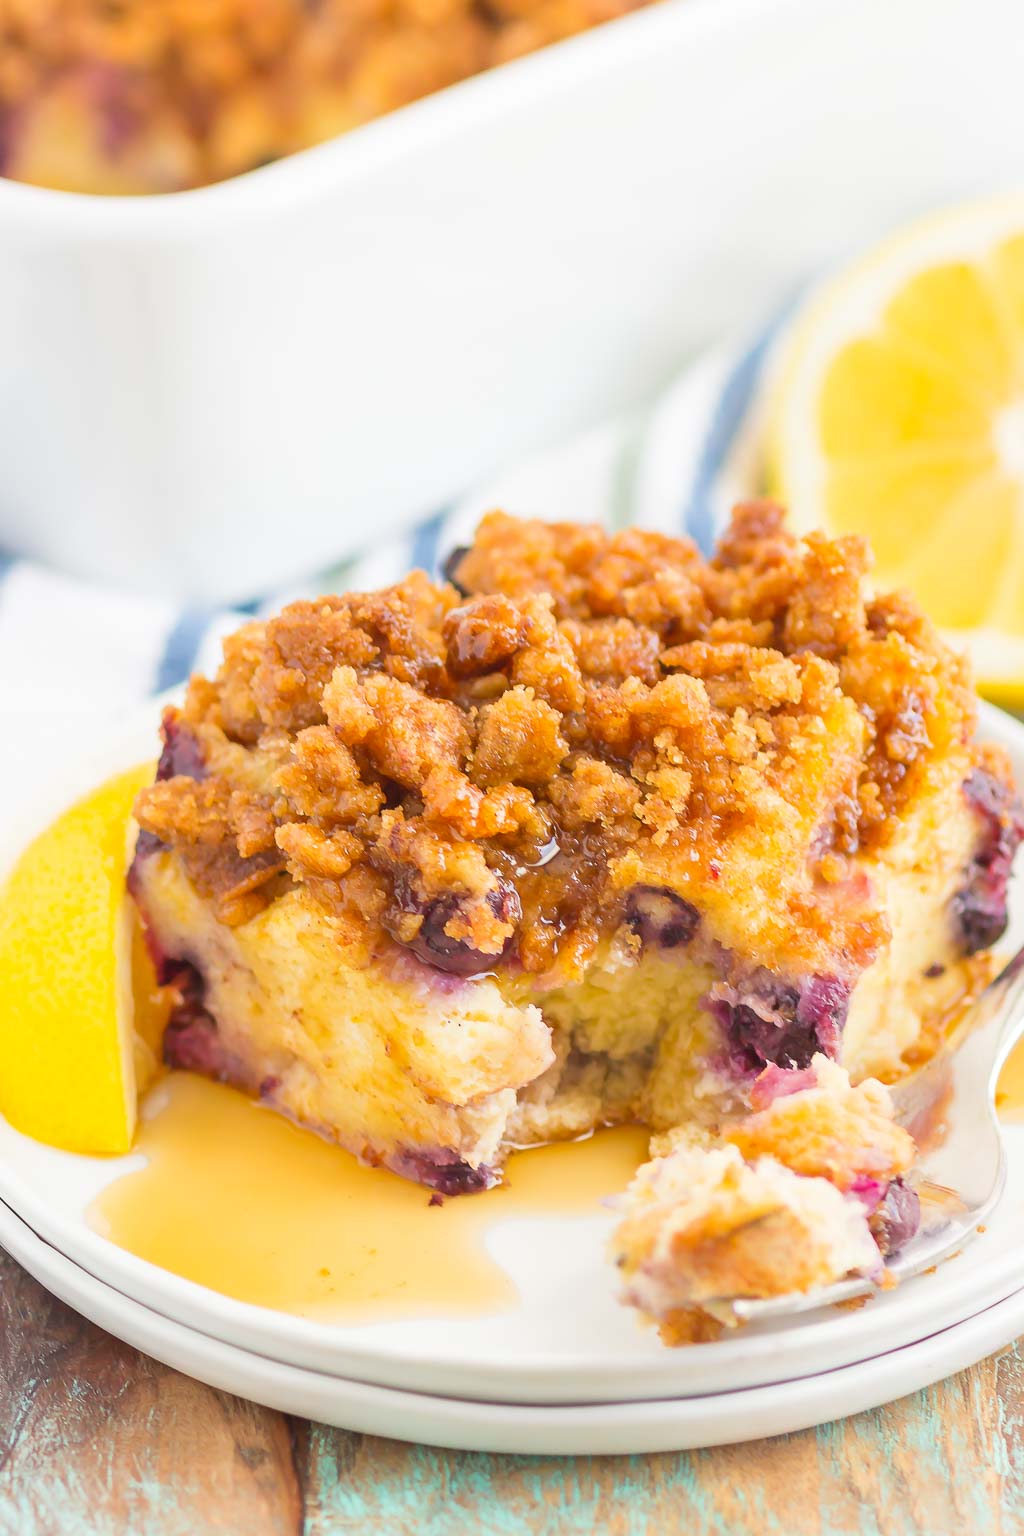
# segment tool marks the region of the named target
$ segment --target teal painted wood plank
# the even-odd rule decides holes
[[[953,1379],[878,1410],[795,1435],[708,1451],[644,1457],[547,1458],[474,1455],[417,1447],[311,1426],[305,1446],[306,1536],[336,1536],[348,1532],[372,1532],[395,1536],[534,1536],[546,1532],[596,1532],[614,1536],[660,1536],[677,1531],[690,1536],[941,1536],[957,1531],[976,1536],[1009,1536],[1024,1529],[1024,1357],[1014,1349]]]
[[[709,1476],[705,1453],[619,1458],[521,1458],[445,1452],[368,1439],[354,1449],[332,1431],[321,1429],[313,1434],[313,1477],[307,1487],[307,1536],[331,1536],[343,1532],[387,1532],[389,1536],[463,1536],[470,1532],[486,1532],[488,1536],[535,1536],[539,1532],[593,1532],[616,1536],[661,1536],[670,1531],[725,1536],[751,1531],[797,1536],[791,1506],[792,1488],[782,1468],[793,1459],[786,1441],[771,1442],[778,1450],[775,1465],[751,1479],[747,1474],[748,1456],[725,1455],[730,1471]]]
[[[1017,1348],[1005,1351],[991,1363],[994,1374],[994,1409],[999,1430],[992,1447],[994,1463],[1001,1479],[1000,1506],[1006,1531],[1024,1532],[1024,1341],[1018,1341]]]

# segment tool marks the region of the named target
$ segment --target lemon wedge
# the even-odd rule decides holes
[[[119,775],[68,809],[24,850],[0,893],[0,1110],[19,1131],[66,1150],[95,1154],[124,1152],[131,1146],[136,1116],[136,1048],[133,1028],[132,945],[125,885],[131,807],[138,790],[152,779],[152,764]]]
[[[770,488],[787,504],[796,529],[864,534],[874,550],[876,588],[908,587],[954,645],[970,651],[979,682],[989,693],[1024,701],[1024,195],[952,211],[912,226],[824,285],[798,318],[785,345],[769,409],[768,446]]]

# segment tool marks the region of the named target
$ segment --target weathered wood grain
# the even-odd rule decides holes
[[[279,1415],[207,1388],[137,1353],[83,1320],[44,1291],[11,1260],[0,1253],[0,1532],[7,1536],[204,1536],[207,1532],[249,1536],[295,1536],[302,1528],[301,1496],[293,1462],[289,1423]]]
[[[935,1387],[879,1410],[799,1434],[702,1452],[623,1458],[528,1458],[462,1454],[406,1445],[313,1426],[305,1443],[306,1536],[335,1536],[341,1532],[387,1532],[389,1536],[534,1536],[547,1532],[598,1532],[607,1536],[828,1536],[1010,1536],[1024,1530],[1024,1352],[1011,1350]]]
[[[945,1383],[879,1410],[797,1435],[703,1452],[623,1458],[559,1458],[491,1456],[441,1451],[300,1423],[201,1386],[120,1344],[71,1313],[0,1253],[0,1536],[280,1536],[530,1536],[577,1531],[610,1536],[944,1536],[1015,1536],[1024,1529],[1024,1348],[1012,1349]]]

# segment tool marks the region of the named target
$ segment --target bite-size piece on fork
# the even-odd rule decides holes
[[[764,1069],[751,1090],[753,1112],[715,1134],[684,1128],[654,1140],[660,1154],[640,1168],[622,1201],[623,1214],[612,1239],[613,1256],[624,1279],[623,1299],[656,1325],[665,1343],[678,1344],[712,1338],[734,1318],[731,1302],[813,1291],[853,1275],[883,1279],[883,1260],[913,1237],[919,1222],[920,1201],[908,1178],[917,1152],[912,1137],[894,1122],[889,1090],[871,1078],[853,1087],[845,1070],[819,1053],[807,1070]]]

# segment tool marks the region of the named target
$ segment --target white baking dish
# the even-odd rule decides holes
[[[1024,23],[1014,0],[668,0],[663,4],[435,96],[333,142],[210,189],[145,199],[95,199],[0,182],[0,544],[117,581],[210,599],[244,595],[313,569],[434,507],[501,462],[649,395],[694,346],[765,311],[832,253],[937,201],[1006,185],[1019,175],[1024,99],[1019,87]]]

